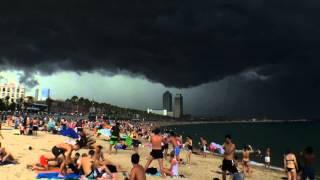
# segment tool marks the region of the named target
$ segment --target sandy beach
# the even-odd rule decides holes
[[[38,162],[39,156],[44,153],[49,152],[53,146],[68,139],[69,138],[58,135],[54,135],[40,131],[37,136],[28,136],[14,135],[19,131],[3,127],[2,133],[5,139],[1,141],[4,147],[10,151],[18,160],[20,164],[14,165],[0,166],[0,180],[11,180],[15,179],[28,180],[35,179],[36,173],[26,168],[27,164],[32,164]],[[180,166],[180,173],[186,177],[186,179],[212,179],[216,177],[221,179],[219,165],[221,165],[221,157],[209,156],[207,158],[197,155],[193,155],[191,165],[184,165]],[[130,171],[131,167],[130,157],[133,151],[129,150],[121,150],[116,154],[108,155],[107,151],[108,143],[103,138],[99,138],[96,143],[103,145],[104,147],[105,156],[113,162],[122,166],[123,169]],[[260,180],[274,180],[283,178],[285,173],[263,169],[265,168],[254,167],[252,175],[245,179]],[[142,166],[146,163],[146,159],[150,151],[150,149],[146,147],[140,147],[141,162]],[[153,162],[150,167],[158,167],[157,162]],[[162,179],[159,177],[154,177],[148,176],[147,179]],[[118,179],[125,179],[119,172]],[[86,152],[89,150],[83,149],[79,152]],[[185,152],[182,152],[182,158],[185,158]],[[169,166],[169,162],[165,162],[165,166]],[[28,150],[30,145],[33,150]]]

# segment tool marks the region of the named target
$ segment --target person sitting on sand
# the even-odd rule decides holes
[[[0,164],[3,163],[14,163],[18,162],[16,161],[11,153],[3,147],[2,146],[0,142]]]
[[[99,180],[104,178],[102,178],[103,173],[107,173],[109,176],[113,177],[112,173],[109,170],[106,166],[101,166],[99,167],[95,166],[95,164],[94,160],[90,157],[88,157],[88,155],[84,153],[81,158],[80,161],[79,166],[78,164],[78,169],[82,169],[85,177],[87,179],[91,179],[95,180],[95,179]]]
[[[222,179],[225,180],[226,180],[226,177],[227,171],[232,174],[238,173],[238,170],[234,162],[234,156],[236,148],[235,144],[231,142],[233,141],[232,140],[231,135],[226,135],[225,138],[225,142],[223,146],[224,150],[225,150],[224,154],[224,158],[222,164]]]
[[[102,150],[103,147],[100,145],[99,145],[95,147],[95,150],[90,150],[89,153],[90,157],[95,161],[96,166],[107,166],[108,169],[112,172],[117,172],[122,171],[120,172],[125,172],[121,167],[120,165],[117,165],[113,163],[109,160],[104,157]]]
[[[152,150],[150,154],[150,156],[145,166],[145,171],[147,170],[153,160],[157,160],[159,164],[160,171],[162,174],[163,168],[163,156],[162,147],[161,145],[163,141],[163,137],[160,134],[160,129],[158,128],[157,127],[154,131],[154,135],[152,136],[151,137]]]
[[[139,154],[136,153],[131,156],[131,162],[133,166],[132,170],[131,168],[130,176],[130,180],[146,180],[146,176],[144,168],[139,164],[140,158]]]
[[[179,175],[179,163],[176,159],[175,157],[175,153],[173,152],[172,152],[170,154],[170,167],[169,169],[165,168],[163,170],[165,174],[166,175],[172,177],[178,177]]]
[[[284,167],[287,173],[288,180],[296,180],[297,178],[297,171],[298,165],[295,154],[292,153],[291,150],[287,150],[286,155],[285,153],[283,161],[284,163]]]
[[[246,176],[246,174],[249,175],[251,171],[250,166],[250,153],[254,152],[253,151],[252,147],[250,146],[252,145],[247,145],[243,148],[242,155],[242,160],[243,172]]]

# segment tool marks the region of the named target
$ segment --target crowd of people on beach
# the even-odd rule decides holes
[[[59,168],[59,177],[63,177],[69,173],[73,173],[81,175],[81,179],[115,179],[115,172],[121,172],[127,179],[138,180],[145,180],[147,174],[165,177],[169,177],[184,178],[185,176],[179,172],[179,167],[187,164],[192,165],[192,155],[197,154],[205,158],[210,154],[219,155],[223,156],[223,160],[220,168],[223,180],[226,180],[228,175],[235,180],[240,180],[252,173],[250,157],[253,153],[264,158],[265,168],[271,169],[271,148],[267,148],[264,154],[259,150],[254,150],[251,145],[247,145],[241,150],[237,150],[237,146],[233,143],[231,135],[226,135],[224,144],[221,145],[214,143],[209,144],[205,138],[201,137],[198,144],[194,146],[194,139],[190,136],[183,137],[172,130],[167,130],[156,127],[152,123],[129,121],[113,121],[107,120],[102,117],[93,121],[77,118],[61,118],[53,116],[47,116],[39,117],[26,114],[18,114],[6,118],[6,123],[8,127],[12,127],[19,130],[19,135],[37,135],[37,131],[42,131],[49,132],[53,134],[61,134],[61,132],[67,132],[68,136],[76,135],[76,138],[67,142],[62,142],[52,147],[51,152],[40,155],[38,161],[27,166],[33,171],[47,171],[53,168]],[[288,150],[284,156],[284,169],[289,180],[306,179],[315,179],[315,154],[312,147],[307,147],[299,157],[303,157],[300,163],[293,152]],[[108,151],[109,154],[118,153],[118,149],[131,149],[133,154],[131,156],[132,168],[128,174],[120,165],[112,162],[104,156],[104,151]],[[3,147],[0,142],[0,163],[17,163],[18,161],[14,156]],[[146,147],[151,149],[150,155],[147,162],[143,167],[140,163],[140,158],[139,147]],[[97,143],[96,139],[103,135],[104,132],[110,133],[108,137],[109,146],[105,147]],[[154,160],[158,163],[159,168],[149,167]],[[78,149],[88,149],[87,153],[79,154]],[[167,159],[170,165],[168,168],[163,165]],[[186,157],[181,157],[181,151],[185,151]],[[0,131],[0,138],[5,138]],[[242,155],[242,161],[238,158]]]

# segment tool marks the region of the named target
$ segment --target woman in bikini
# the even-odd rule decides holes
[[[243,157],[242,161],[243,169],[244,174],[245,174],[249,175],[251,171],[249,163],[250,161],[250,153],[254,151],[253,150],[251,146],[250,145],[246,145],[248,146],[245,146],[242,153]]]
[[[288,180],[296,180],[297,178],[297,169],[298,165],[295,154],[293,154],[289,149],[286,154],[284,156],[284,161],[283,159],[284,165],[284,169],[286,170],[288,178]]]
[[[187,152],[187,163],[190,164],[191,164],[191,157],[193,150],[193,144],[192,137],[188,136],[186,140],[185,145]]]

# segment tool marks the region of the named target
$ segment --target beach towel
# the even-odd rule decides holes
[[[97,132],[104,136],[109,137],[111,137],[111,130],[106,128],[104,129],[97,130],[99,131]]]
[[[57,172],[49,172],[45,173],[39,173],[36,178],[37,179],[44,179],[42,178],[49,179],[63,179],[76,180],[80,179],[81,176],[77,174],[71,173],[73,174],[69,174],[63,177],[59,177],[58,175],[60,174]]]
[[[76,139],[80,137],[79,136],[75,131],[75,130],[71,128],[66,128],[68,129],[62,129],[60,132],[61,135],[69,137]]]
[[[128,136],[127,137],[125,140],[125,144],[129,147],[133,146],[132,145],[132,138]]]

